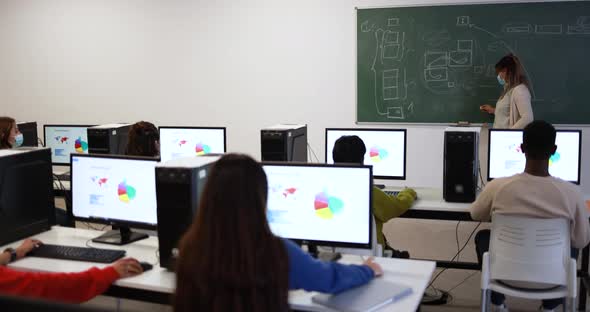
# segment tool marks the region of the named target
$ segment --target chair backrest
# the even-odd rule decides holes
[[[490,278],[495,280],[528,282],[558,285],[567,285],[567,272],[568,262],[571,256],[569,222],[565,219],[545,219],[493,214],[489,253],[490,259]]]

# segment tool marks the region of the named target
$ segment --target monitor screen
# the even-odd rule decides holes
[[[75,218],[82,220],[91,220],[102,223],[143,224],[149,227],[157,225],[157,212],[155,174],[156,161],[131,157],[118,156],[72,155],[71,181],[72,197],[72,211]]]
[[[524,172],[526,160],[520,146],[523,138],[523,130],[499,130],[491,129],[490,133],[488,151],[489,155],[488,162],[488,180],[496,178],[505,177]],[[572,182],[579,184],[580,180],[581,131],[577,130],[557,130],[556,138],[557,152],[549,159],[549,173],[553,176]]]
[[[161,161],[164,162],[173,159],[188,157],[200,156],[212,153],[217,154],[221,154],[226,152],[226,128],[221,127],[217,128],[177,127],[160,127],[160,149]]]
[[[263,164],[268,180],[268,206],[267,215],[271,229],[275,235],[293,240],[310,241],[332,246],[345,246],[363,248],[371,248],[371,221],[372,177],[371,166],[341,166],[313,164]]]
[[[332,152],[336,141],[341,137],[355,135],[361,138],[365,144],[366,150],[364,165],[373,165],[373,173],[377,179],[405,179],[406,159],[406,129],[326,129],[326,163],[333,164]]]
[[[52,163],[56,165],[69,165],[71,153],[86,154],[88,153],[88,142],[87,131],[88,125],[44,125],[44,138],[45,146],[51,148],[52,152]]]

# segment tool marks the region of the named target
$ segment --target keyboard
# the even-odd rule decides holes
[[[399,191],[384,191],[385,194],[392,196],[396,196],[401,192]]]
[[[57,245],[43,244],[29,253],[27,256],[34,257],[68,260],[102,263],[111,263],[123,257],[126,252],[122,250],[116,250],[92,248],[67,246]]]

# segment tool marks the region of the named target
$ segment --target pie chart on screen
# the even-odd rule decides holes
[[[388,152],[384,149],[375,146],[370,149],[370,157],[373,162],[377,163],[381,161],[387,157],[388,156]]]
[[[332,219],[336,215],[342,212],[344,205],[343,201],[336,197],[330,196],[325,192],[321,192],[316,195],[314,202],[315,213],[319,218],[327,220]]]
[[[87,151],[88,149],[88,143],[82,140],[81,137],[77,137],[79,138],[75,140],[75,146],[74,146],[77,153],[83,153]]]
[[[118,185],[118,196],[120,201],[126,203],[128,203],[136,197],[136,189],[130,185],[127,184],[125,180]]]
[[[205,155],[211,153],[211,149],[210,146],[202,143],[198,143],[195,148],[195,149],[197,156]]]

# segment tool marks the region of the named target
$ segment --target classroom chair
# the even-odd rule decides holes
[[[510,296],[532,299],[541,299],[566,298],[562,311],[575,311],[576,286],[576,260],[571,258],[569,222],[565,219],[544,219],[494,214],[492,225],[489,251],[483,254],[481,285],[482,293],[481,311],[489,311],[489,305],[491,290]],[[540,283],[549,287],[542,289],[528,289],[508,285],[512,282]]]

